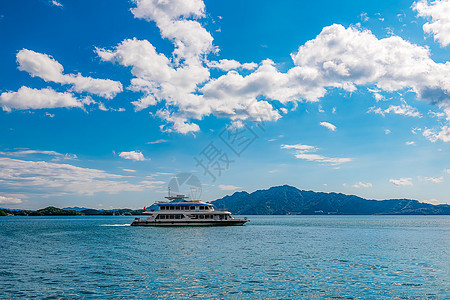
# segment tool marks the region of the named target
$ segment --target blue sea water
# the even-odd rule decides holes
[[[322,299],[333,298],[356,299],[408,299],[413,298],[450,299],[450,216],[250,216],[251,222],[241,227],[130,227],[133,217],[87,216],[83,217],[0,217],[0,299],[16,298],[159,299],[181,298],[224,299]]]

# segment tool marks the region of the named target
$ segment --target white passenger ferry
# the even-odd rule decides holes
[[[199,200],[189,200],[183,195],[165,197],[169,201],[161,201],[157,202],[142,213],[149,216],[145,218],[137,218],[132,222],[131,226],[233,226],[245,224],[248,220],[247,218],[241,219],[237,219],[233,218],[232,214],[226,210],[217,210],[211,203],[203,202]]]

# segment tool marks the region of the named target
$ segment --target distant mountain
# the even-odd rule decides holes
[[[58,208],[50,206],[45,208],[34,211],[29,214],[31,216],[79,216],[84,214],[80,212],[73,210],[65,210]]]
[[[87,209],[88,208],[76,207],[65,207],[67,208],[62,208],[62,210],[67,210],[78,211],[80,212]]]
[[[94,215],[140,215],[143,213],[143,209],[134,210],[128,209],[100,210],[84,208],[80,211],[78,207],[66,208],[62,209],[50,206],[46,208],[37,210],[20,210],[0,209],[0,216],[6,216],[10,215],[19,216],[71,216]]]
[[[246,192],[237,192],[230,196],[226,196],[213,202],[217,208],[226,208],[231,212],[235,214],[250,215],[272,215],[303,214],[307,215],[316,214],[366,214],[415,215],[419,214],[446,215],[450,215],[450,205],[434,205],[426,203],[422,203],[416,200],[402,199],[395,199],[379,201],[377,200],[369,200],[352,195],[347,195],[340,193],[329,193],[300,190],[292,186],[285,185],[281,186],[273,187],[266,190],[259,190],[250,194]]]

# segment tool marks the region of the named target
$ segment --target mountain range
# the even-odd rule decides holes
[[[400,215],[415,215],[419,214],[442,215],[450,215],[450,205],[443,204],[439,205],[434,205],[426,203],[422,203],[416,200],[404,199],[376,200],[369,200],[353,195],[347,195],[340,193],[328,193],[300,190],[292,186],[284,185],[270,188],[266,190],[259,190],[252,193],[248,193],[244,191],[235,193],[212,202],[218,208],[227,208],[231,213],[242,215],[272,215],[303,214],[307,215],[316,214],[361,214],[368,215],[377,214]]]

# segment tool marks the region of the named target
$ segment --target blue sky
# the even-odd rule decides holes
[[[102,208],[142,207],[166,196],[169,180],[186,171],[198,177],[202,184],[202,199],[210,201],[241,190],[252,191],[286,183],[307,190],[353,194],[372,199],[409,198],[431,203],[450,203],[448,183],[450,179],[450,81],[449,77],[450,5],[449,1],[339,1],[318,1],[307,3],[296,1],[212,1],[190,0],[155,1],[109,1],[19,0],[0,3],[0,33],[3,38],[0,59],[0,207],[19,208],[40,208],[48,205]],[[179,192],[189,192],[189,186],[184,185]]]

